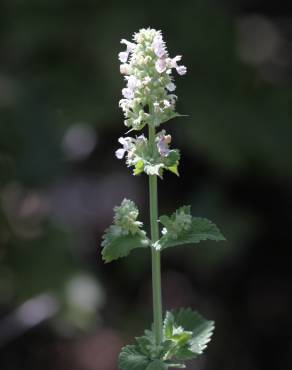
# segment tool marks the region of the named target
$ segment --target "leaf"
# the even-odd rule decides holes
[[[164,160],[165,169],[179,176],[178,169],[179,162],[180,158],[180,154],[179,150],[171,150],[169,153],[169,154]]]
[[[146,370],[167,370],[168,368],[166,364],[161,360],[157,360],[159,359],[153,361],[147,366]]]
[[[165,157],[163,157],[163,163],[166,168],[171,167],[176,165],[177,166],[179,162],[180,158],[180,153],[178,149],[172,149],[174,150],[170,150],[168,155]]]
[[[114,208],[114,223],[108,228],[103,236],[102,247],[102,257],[105,262],[110,262],[124,256],[128,255],[130,251],[136,248],[143,248],[149,246],[150,242],[146,236],[146,232],[141,229],[143,223],[137,220],[139,213],[138,209],[134,202],[124,198],[120,206]]]
[[[173,333],[174,322],[174,318],[173,314],[169,311],[167,311],[166,314],[166,316],[164,320],[163,327],[163,333],[165,338],[171,338]]]
[[[192,336],[187,345],[181,347],[179,351],[176,354],[176,358],[180,360],[184,360],[194,358],[203,353],[204,350],[207,346],[207,344],[210,340],[214,330],[214,321],[209,321],[203,318],[199,313],[192,310],[188,308],[189,309],[180,309],[179,311],[173,312],[175,319],[175,323],[180,326],[187,330],[192,332]]]
[[[102,244],[103,248],[102,253],[103,260],[107,263],[117,259],[123,257],[127,256],[133,249],[139,248],[143,248],[148,247],[149,243],[148,239],[138,234],[134,235],[131,234],[118,236],[110,235],[111,226],[108,230],[106,238]]]
[[[171,166],[166,168],[167,170],[173,173],[178,176],[179,176],[178,167],[177,163],[176,165]]]
[[[145,355],[141,354],[135,345],[129,345],[127,346],[122,348],[122,350],[119,356],[119,368],[122,370],[144,370],[148,369],[148,366],[150,361]]]
[[[189,117],[189,116],[184,114],[180,114],[176,112],[174,112],[170,114],[166,117],[164,118],[166,119],[161,120],[160,124],[165,123],[168,121],[177,117]]]
[[[179,209],[169,217],[165,215],[161,216],[159,220],[164,227],[162,231],[163,235],[161,239],[158,242],[162,249],[178,245],[197,243],[201,241],[209,239],[210,240],[221,241],[225,239],[215,224],[207,219],[198,217],[192,217],[190,213],[190,206],[184,206]]]
[[[145,335],[145,336],[136,337],[135,339],[138,345],[138,347],[141,353],[147,356],[149,356],[151,351],[151,343],[148,336]]]
[[[142,160],[138,160],[138,161],[135,165],[133,172],[134,175],[138,175],[144,171],[144,161]]]
[[[193,359],[200,355],[206,347],[208,342],[209,342],[214,329],[214,322],[206,320],[197,312],[195,312],[190,309],[181,309],[176,311],[167,312],[164,322],[163,329],[164,340],[172,341],[173,345],[169,347],[169,351],[166,355],[166,359],[170,361],[176,360],[181,361]]]

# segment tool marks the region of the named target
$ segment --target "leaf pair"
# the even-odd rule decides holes
[[[120,207],[115,207],[114,223],[107,229],[102,241],[102,255],[105,262],[110,262],[119,258],[127,256],[133,249],[150,247],[152,242],[147,238],[146,233],[142,228],[143,224],[137,220],[139,214],[137,206],[130,200],[124,199]],[[184,206],[175,211],[170,217],[165,215],[161,216],[159,220],[163,226],[162,233],[162,237],[152,245],[153,248],[162,250],[171,247],[184,244],[192,244],[207,240],[221,241],[225,239],[215,224],[205,218],[193,217],[190,213],[190,206]]]
[[[166,313],[163,329],[163,341],[160,346],[156,346],[153,332],[148,330],[143,337],[136,337],[136,344],[127,346],[123,348],[119,357],[119,366],[121,370],[165,370],[171,367],[185,368],[184,361],[195,358],[202,353],[210,339],[214,329],[214,322],[206,320],[199,314],[189,309],[180,309],[180,310]]]

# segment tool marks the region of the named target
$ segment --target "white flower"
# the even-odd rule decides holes
[[[177,73],[180,75],[185,75],[187,71],[187,68],[183,65],[179,66],[176,68]]]
[[[132,147],[132,140],[134,140],[130,137],[124,137],[126,138],[120,137],[118,140],[119,143],[123,145],[123,148],[116,150],[115,154],[118,159],[122,159],[124,157],[125,153],[129,151]]]
[[[118,55],[119,59],[122,63],[126,63],[128,59],[129,53],[127,52],[120,52]]]
[[[134,42],[130,42],[124,39],[120,42],[126,45],[126,49],[119,54],[119,58],[121,62],[120,71],[125,77],[127,85],[122,91],[123,98],[119,104],[124,113],[124,122],[127,127],[131,127],[135,130],[139,130],[147,124],[154,123],[157,127],[161,122],[165,122],[175,116],[175,112],[176,96],[172,94],[176,89],[172,74],[173,69],[176,69],[178,74],[182,75],[186,73],[186,67],[177,64],[183,58],[179,55],[173,58],[169,57],[166,46],[160,31],[148,28],[149,29],[142,29],[134,35]],[[154,110],[156,116],[154,121],[149,113]]]
[[[130,72],[130,65],[126,63],[124,63],[120,65],[120,73],[126,75],[128,75]]]
[[[166,54],[165,45],[164,43],[161,35],[157,35],[154,39],[152,45],[154,52],[156,55],[157,56],[160,58],[164,57]]]
[[[161,232],[163,234],[161,235],[166,235],[168,231],[166,231],[168,230],[164,227]]]
[[[171,68],[176,68],[177,66],[177,62],[181,60],[182,58],[182,56],[178,55],[176,56],[172,59],[171,60]]]
[[[131,75],[132,76],[126,77],[126,78],[128,82],[127,84],[128,88],[134,91],[140,84],[140,82],[135,76]]]
[[[179,55],[175,57],[171,60],[171,67],[176,69],[176,70],[179,75],[183,75],[186,74],[187,70],[188,69],[184,66],[183,65],[179,66],[178,67],[177,62],[181,60],[182,58],[183,57]]]
[[[172,82],[171,82],[167,84],[166,87],[168,91],[172,92],[176,89],[176,85]]]
[[[168,95],[170,103],[173,105],[175,105],[177,98],[178,97],[174,94],[170,94]]]
[[[122,159],[123,158],[126,151],[122,148],[121,148],[117,150],[116,150],[115,154],[118,159]]]
[[[126,39],[122,39],[121,42],[121,44],[125,44],[127,47],[127,52],[129,53],[134,50],[134,49],[136,46],[136,44],[128,41]]]
[[[171,102],[170,104],[169,100],[165,99],[163,102],[164,106],[167,108],[169,108],[171,106]]]
[[[127,99],[121,99],[119,102],[119,108],[120,106],[123,110],[127,109],[127,108],[129,105],[130,101]]]
[[[147,143],[147,139],[143,133],[142,135],[138,136],[136,140],[136,141],[138,144],[141,143]]]
[[[165,58],[161,58],[156,61],[155,65],[157,72],[162,73],[166,70],[167,66],[166,60]]]
[[[132,99],[134,97],[134,93],[132,89],[128,88],[123,88],[122,91],[122,95],[127,99]]]
[[[145,165],[144,169],[145,173],[147,173],[149,175],[155,175],[160,176],[160,169],[163,168],[164,165],[160,163],[160,164],[153,165],[147,164]]]
[[[126,44],[127,48],[126,51],[120,52],[118,55],[119,59],[122,63],[126,63],[128,59],[130,52],[134,49],[136,45],[135,44],[128,41],[124,39],[122,39],[121,42],[122,44]]]
[[[165,135],[165,130],[163,130],[157,135],[156,139],[156,143],[158,151],[161,156],[166,157],[168,156],[170,151],[169,149],[169,145],[171,141],[171,135]]]

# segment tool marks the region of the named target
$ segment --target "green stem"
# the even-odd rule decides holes
[[[154,332],[155,334],[156,344],[160,345],[162,341],[162,308],[161,285],[161,278],[160,255],[160,251],[152,248],[152,277],[153,299]],[[157,183],[157,175],[150,175],[149,180],[150,211],[151,235],[152,242],[155,243],[159,239],[158,216],[158,206]],[[149,125],[149,141],[150,145],[154,148],[155,142],[155,127]]]

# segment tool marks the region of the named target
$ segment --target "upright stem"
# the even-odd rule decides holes
[[[162,341],[162,308],[161,285],[161,276],[160,255],[160,251],[152,248],[152,277],[153,299],[154,332],[155,334],[156,344],[160,345]],[[150,211],[151,235],[152,242],[155,243],[159,239],[158,216],[158,206],[157,183],[157,175],[150,175],[149,180]],[[155,128],[149,124],[149,143],[153,148],[155,144]]]

